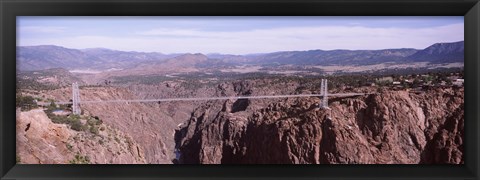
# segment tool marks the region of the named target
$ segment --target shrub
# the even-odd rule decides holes
[[[81,120],[74,120],[70,122],[71,128],[72,129],[76,131],[84,131],[88,128],[79,121]]]
[[[81,156],[81,155],[77,153],[74,158],[75,159],[73,159],[69,161],[71,165],[72,164],[90,164],[90,160],[88,156]]]
[[[79,120],[80,119],[80,115],[72,114],[68,116],[70,119],[75,120]]]
[[[69,124],[70,120],[69,117],[65,116],[61,116],[53,115],[53,113],[50,117],[50,119],[51,119],[53,123],[62,124]]]
[[[73,147],[73,146],[67,143],[66,145],[67,149],[71,151]]]
[[[52,111],[56,109],[57,107],[57,106],[54,101],[55,100],[50,100],[50,105],[48,106],[48,110],[52,110]]]
[[[16,155],[16,163],[19,164],[21,163],[21,159],[20,156]]]
[[[88,118],[87,120],[87,124],[90,126],[92,126],[96,124],[96,120],[91,118]]]
[[[99,119],[96,121],[96,125],[100,125],[103,124],[103,121]]]
[[[38,107],[37,103],[36,103],[34,98],[31,96],[22,96],[21,94],[17,94],[16,99],[16,107],[20,107],[22,111],[27,111]]]
[[[89,118],[87,121],[88,125],[92,126],[96,125],[100,125],[104,122],[101,120],[96,116],[93,118]]]
[[[97,126],[90,126],[90,129],[89,129],[91,133],[98,135],[99,134],[99,130]]]
[[[88,127],[87,126],[82,124],[80,120],[80,116],[78,115],[71,115],[67,116],[55,115],[50,112],[52,111],[46,111],[47,115],[52,121],[53,123],[60,124],[66,124],[70,125],[70,128],[77,131],[83,131],[87,130]]]

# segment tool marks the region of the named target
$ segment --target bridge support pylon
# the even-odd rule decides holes
[[[72,113],[76,115],[80,115],[81,114],[80,103],[80,97],[79,93],[78,84],[77,82],[73,83],[72,84],[72,111],[73,111]]]
[[[328,104],[328,83],[327,79],[322,79],[321,81],[321,85],[320,90],[321,88],[320,94],[322,94],[322,98],[321,102],[319,106],[319,108],[325,109],[329,109]]]

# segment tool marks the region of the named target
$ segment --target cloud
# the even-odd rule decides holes
[[[174,36],[178,37],[181,36],[185,36],[192,37],[199,36],[200,34],[204,35],[208,34],[205,32],[199,31],[195,29],[185,29],[165,28],[155,28],[157,29],[147,30],[149,31],[136,32],[135,34],[141,35],[152,36]]]
[[[435,43],[459,41],[464,39],[464,27],[463,23],[425,28],[393,28],[367,27],[359,25],[349,26],[321,26],[257,29],[242,31],[207,31],[199,29],[189,29],[159,28],[135,32],[121,37],[105,36],[81,36],[58,38],[38,38],[20,39],[20,45],[30,45],[51,44],[74,48],[81,48],[102,47],[121,50],[152,51],[167,53],[195,52],[208,53],[215,52],[236,54],[261,53],[279,51],[322,49],[326,50],[339,49],[350,49],[354,50],[365,49],[410,48],[423,49]]]
[[[20,32],[35,33],[58,33],[65,32],[67,28],[66,27],[50,26],[26,26],[24,27],[20,27]]]

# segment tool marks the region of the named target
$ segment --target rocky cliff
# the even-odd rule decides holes
[[[169,115],[169,109],[175,109],[175,104],[159,104],[155,102],[151,103],[133,103],[120,102],[116,103],[94,103],[81,105],[82,113],[91,116],[98,116],[106,124],[131,137],[133,141],[139,144],[139,149],[143,150],[146,163],[157,164],[167,164],[172,163],[174,145],[173,136],[176,125],[180,123],[175,121],[172,117],[182,116],[181,112],[177,113],[178,111],[172,110],[173,114]],[[124,88],[114,87],[86,87],[79,90],[81,99],[85,101],[141,99],[130,91]],[[57,99],[64,101],[68,101],[70,93],[70,89],[60,89],[48,92],[47,98]],[[188,115],[183,115],[186,116],[182,120],[187,119]]]
[[[383,91],[376,94],[354,97],[330,99],[329,109],[318,109],[319,98],[291,98],[278,100],[263,108],[255,106],[257,100],[217,101],[211,101],[197,108],[186,123],[175,132],[176,146],[180,154],[179,163],[225,164],[252,163],[268,164],[272,163],[295,164],[416,164],[446,163],[457,164],[464,163],[463,149],[464,127],[463,88],[439,89],[428,90],[422,93],[415,93],[404,91]],[[242,108],[237,108],[240,103]]]
[[[54,124],[45,113],[42,109],[35,109],[30,111],[24,112],[17,111],[16,125],[17,139],[16,147],[17,151],[17,163],[28,164],[123,164],[146,164],[143,148],[133,141],[131,137],[107,125],[101,125],[100,130],[97,134],[83,131],[74,131],[65,124]]]

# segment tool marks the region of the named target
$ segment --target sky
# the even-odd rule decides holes
[[[464,40],[464,16],[377,16],[350,16],[333,17],[325,16],[306,16],[286,17],[278,16],[266,17],[242,16],[220,17],[216,16],[206,17],[181,17],[169,16],[147,17],[138,16],[132,17],[114,16],[108,17],[26,16],[18,16],[17,21],[17,46],[54,45],[77,49],[94,48],[105,48],[126,51],[173,53],[204,53],[239,54],[266,53],[280,51],[329,50],[339,49],[360,50],[371,50],[397,48],[408,48],[423,49],[435,43],[444,42],[455,42]]]

